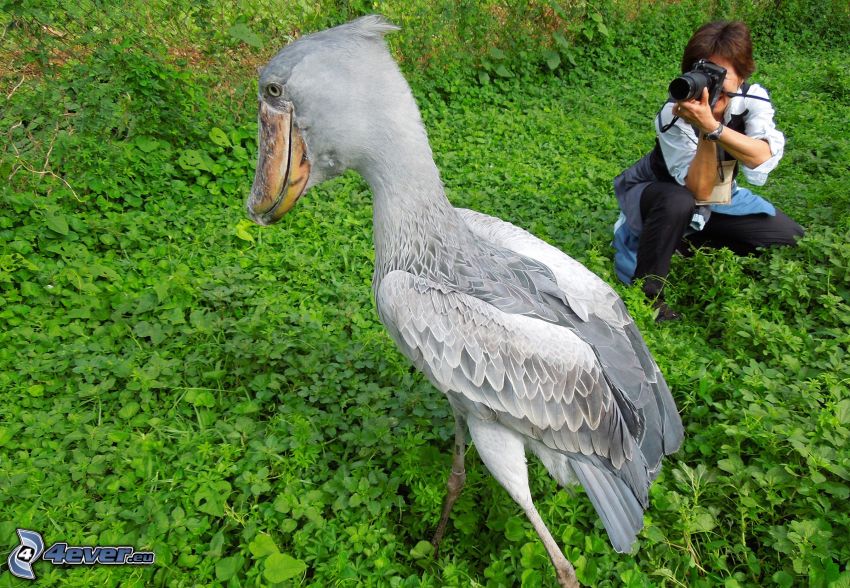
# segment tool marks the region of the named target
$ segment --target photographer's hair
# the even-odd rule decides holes
[[[731,62],[739,76],[744,80],[748,79],[755,69],[755,65],[752,55],[752,44],[750,31],[746,24],[740,21],[717,21],[708,23],[699,28],[693,35],[686,46],[682,61],[682,73],[688,72],[699,59],[707,59],[713,55],[720,55]]]

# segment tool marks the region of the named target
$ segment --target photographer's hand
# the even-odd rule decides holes
[[[701,98],[677,102],[673,109],[673,114],[679,116],[690,124],[694,125],[703,133],[710,133],[716,130],[719,122],[722,118],[728,99],[725,95],[722,95],[716,104],[713,112],[709,102],[709,94],[707,89],[704,89]]]

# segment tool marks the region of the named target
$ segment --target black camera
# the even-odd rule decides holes
[[[701,98],[704,88],[708,88],[709,94],[709,104],[713,108],[716,104],[721,94],[726,73],[726,69],[702,58],[694,64],[692,70],[675,79],[669,84],[668,91],[671,98],[676,101],[681,101]]]

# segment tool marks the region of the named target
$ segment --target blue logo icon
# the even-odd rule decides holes
[[[55,565],[152,565],[155,561],[155,553],[137,551],[131,546],[70,546],[65,542],[57,542],[45,551],[45,544],[41,535],[37,532],[25,529],[16,529],[21,544],[13,550],[7,560],[11,573],[17,577],[30,580],[35,580],[33,564],[40,560],[47,561]]]
[[[35,579],[35,575],[32,569],[32,564],[36,562],[42,555],[45,546],[42,536],[37,532],[24,529],[16,529],[20,540],[20,545],[12,551],[8,558],[7,563],[12,574],[17,577],[31,580]]]

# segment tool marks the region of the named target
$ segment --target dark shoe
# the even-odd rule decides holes
[[[657,310],[656,323],[679,320],[682,318],[681,314],[672,309],[662,300],[657,300],[653,304],[653,308]]]

